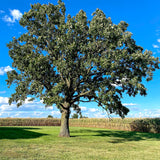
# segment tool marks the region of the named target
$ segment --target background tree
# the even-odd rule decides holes
[[[80,118],[89,118],[86,116],[82,116],[84,115],[80,114]]]
[[[146,89],[142,82],[142,78],[148,81],[152,79],[153,72],[158,66],[159,60],[153,57],[151,51],[143,51],[142,47],[136,45],[131,33],[127,31],[128,24],[122,21],[117,25],[112,23],[111,19],[106,17],[104,13],[98,9],[93,13],[93,17],[91,21],[87,20],[86,14],[82,9],[75,17],[67,16],[65,14],[65,6],[63,2],[59,0],[57,5],[49,4],[38,4],[31,5],[29,12],[25,12],[20,21],[20,25],[26,28],[27,32],[23,34],[18,38],[14,37],[12,41],[8,44],[10,57],[14,60],[12,66],[16,69],[8,72],[8,78],[7,83],[10,87],[11,84],[16,84],[15,93],[11,95],[9,102],[11,104],[14,100],[19,108],[23,103],[29,94],[34,98],[40,98],[46,106],[56,104],[57,108],[59,108],[62,114],[61,121],[61,127],[59,136],[66,137],[70,137],[69,128],[69,121],[70,109],[73,108],[78,111],[80,111],[79,102],[89,102],[93,101],[109,113],[115,113],[122,117],[124,117],[130,110],[121,104],[122,93],[126,93],[130,96],[134,96],[138,94],[142,95],[146,95]]]
[[[53,116],[52,115],[48,115],[47,119],[48,118],[53,118]]]
[[[78,119],[78,114],[76,113],[75,112],[72,116],[73,119]]]

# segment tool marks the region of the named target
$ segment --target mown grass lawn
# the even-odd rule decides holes
[[[63,138],[57,137],[60,129],[59,127],[0,127],[0,160],[14,159],[15,160],[31,159],[36,160],[106,160],[153,160],[151,159],[158,160],[160,157],[160,134],[144,133],[124,131],[108,130],[104,129],[90,128],[70,127],[71,134],[72,138]]]

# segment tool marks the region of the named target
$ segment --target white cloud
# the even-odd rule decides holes
[[[61,114],[59,110],[54,106],[55,107],[51,106],[48,109],[38,101],[34,101],[31,103],[26,103],[18,108],[17,107],[15,103],[14,103],[10,105],[8,103],[8,97],[0,97],[0,117],[32,117],[39,118],[46,117],[49,115],[53,115],[51,116],[60,118],[61,116]],[[156,117],[160,117],[160,109],[141,109],[143,108],[133,109],[133,107],[137,105],[138,104],[130,103],[125,103],[122,105],[127,105],[131,107],[129,114],[128,113],[127,117],[137,118],[142,117],[152,117],[152,118]],[[106,111],[104,111],[98,108],[93,108],[81,107],[82,111],[82,115],[91,118],[104,118],[108,117]],[[114,114],[110,115],[113,117],[119,117]],[[27,101],[29,99],[28,97]]]
[[[3,18],[3,20],[10,23],[14,23],[19,20],[22,16],[22,14],[19,10],[15,9],[11,10],[10,11],[10,15],[12,16],[5,15]]]
[[[44,104],[44,100],[43,99],[39,101],[41,102],[39,103]]]
[[[89,112],[95,112],[99,110],[95,108],[89,108]]]
[[[36,111],[32,114],[39,117],[44,113],[42,112]]]
[[[17,118],[22,114],[18,113],[12,116],[13,118]]]
[[[88,109],[85,113],[84,115],[90,118],[106,118],[108,116],[106,111],[96,108],[88,108]],[[83,116],[83,113],[82,114]]]
[[[61,115],[60,111],[53,111],[52,110],[51,115],[53,115],[53,117],[60,117]]]
[[[30,117],[34,117],[38,118],[47,117],[48,115],[52,115],[60,118],[60,114],[61,115],[58,109],[56,108],[53,112],[53,106],[49,106],[48,108],[45,108],[45,105],[42,105],[39,100],[29,101],[30,98],[28,97],[25,101],[23,105],[17,108],[17,106],[15,102],[10,105],[8,103],[9,98],[7,97],[0,97],[0,117]]]
[[[159,48],[159,46],[158,45],[154,45],[153,43],[153,48]]]
[[[0,112],[0,116],[4,115],[3,114],[3,112]]]
[[[0,97],[0,104],[8,104],[8,102],[9,98],[7,97]]]
[[[34,102],[35,101],[30,101],[31,98],[28,97],[25,101],[24,104],[33,104]]]
[[[158,39],[157,40],[160,44],[160,39]]]
[[[7,15],[6,14],[3,18],[4,21],[7,22],[14,23],[14,22],[11,17],[10,17]]]
[[[130,103],[123,103],[124,106],[136,106],[138,104]]]
[[[4,68],[4,71],[7,72],[13,70],[10,66],[8,66]]]
[[[16,106],[17,105],[13,104],[10,105],[5,104],[0,106],[0,111],[4,111],[2,112],[7,111],[11,111],[15,110]]]
[[[141,109],[137,110],[134,110],[130,112],[129,113],[127,116],[127,117],[136,118],[153,118],[160,117],[160,109]]]
[[[10,10],[12,16],[14,20],[19,20],[22,16],[22,14],[19,10],[15,9],[14,10]]]
[[[86,111],[88,109],[85,107],[80,107],[81,109],[81,111]]]
[[[96,118],[106,118],[106,114],[105,114],[101,112],[97,112],[99,113],[95,113],[94,116]]]
[[[9,66],[5,66],[7,67],[0,67],[0,75],[3,75],[9,71],[14,70]]]
[[[114,82],[116,83],[111,83],[112,86],[117,87],[122,87],[122,83],[120,82],[125,82],[129,79],[127,78],[122,78],[122,80],[118,80],[118,79]]]
[[[48,106],[44,108],[47,110],[53,110],[53,106]]]

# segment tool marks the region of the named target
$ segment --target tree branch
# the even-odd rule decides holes
[[[70,81],[66,78],[65,78],[67,85],[68,88],[70,88]]]
[[[91,102],[91,100],[86,101],[82,100],[78,100],[81,102]]]
[[[92,90],[90,90],[85,92],[78,94],[80,95],[74,96],[72,97],[76,97],[72,100],[72,103],[76,102],[79,98],[84,97],[84,96],[93,98],[97,99],[97,97],[93,95],[86,95],[92,92]]]

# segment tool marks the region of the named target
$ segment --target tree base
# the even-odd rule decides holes
[[[59,135],[59,137],[70,137],[69,126],[69,109],[65,109],[67,110],[62,110],[61,123],[61,127]]]
[[[70,135],[68,134],[62,134],[60,133],[58,137],[70,137]]]

